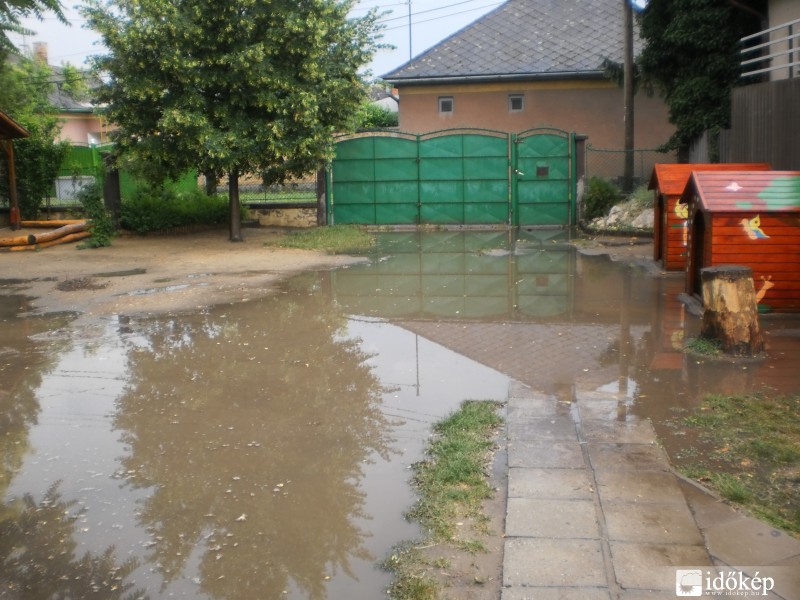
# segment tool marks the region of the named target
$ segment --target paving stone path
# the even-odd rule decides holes
[[[716,567],[754,565],[772,569],[777,586],[769,597],[800,600],[800,541],[738,512],[673,471],[650,422],[628,415],[626,402],[609,393],[573,392],[568,400],[538,393],[516,382],[511,386],[507,407],[508,491],[504,555],[502,600],[637,600],[641,598],[676,598],[676,569],[695,567],[708,574]]]

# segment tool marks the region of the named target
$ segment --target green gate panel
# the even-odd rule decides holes
[[[350,183],[344,182],[334,184],[334,194],[338,194],[347,199],[347,204],[374,204],[376,196],[375,184],[370,182],[356,182]],[[343,202],[342,205],[346,204]]]
[[[508,223],[509,217],[507,204],[476,203],[464,204],[463,214],[464,224],[503,224]]]
[[[417,224],[418,214],[418,207],[416,203],[410,204],[376,204],[374,213],[375,217],[374,224],[384,224],[388,223],[395,224]]]
[[[347,224],[361,224],[366,225],[375,223],[375,207],[373,203],[369,205],[339,205],[334,208],[334,218],[336,223]]]
[[[461,133],[454,129],[454,133],[438,132],[432,136],[370,134],[337,142],[331,177],[331,208],[334,222],[349,222],[383,224],[468,224],[569,225],[573,216],[571,136],[555,130],[531,130],[516,137],[512,145],[510,135],[498,132]]]
[[[570,137],[567,133],[546,133],[535,130],[517,137],[514,173],[515,183],[515,222],[519,225],[547,225],[562,226],[570,224],[572,195]]]
[[[420,184],[420,203],[423,205],[431,205],[445,203],[463,203],[464,199],[464,181],[422,181]]]

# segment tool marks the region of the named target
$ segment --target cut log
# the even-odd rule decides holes
[[[29,251],[34,251],[51,246],[77,241],[91,236],[93,234],[89,231],[81,231],[76,233],[68,234],[54,240],[36,244],[27,244],[0,248],[0,251],[12,252]]]
[[[39,244],[57,239],[73,233],[82,232],[88,230],[88,225],[86,221],[80,221],[76,223],[63,226],[48,232],[37,234],[32,234],[28,236],[28,244]]]
[[[732,265],[721,265],[701,269],[702,293],[704,308],[701,337],[719,342],[723,352],[731,355],[753,357],[763,352],[764,344],[760,329],[755,289],[752,277],[752,270],[748,267]]]
[[[0,247],[4,247],[21,245],[28,244],[28,237],[29,236],[25,235],[6,238],[0,239]]]
[[[78,223],[85,222],[85,219],[62,219],[60,220],[25,220],[21,221],[21,226],[24,228],[46,228],[51,229],[61,227]]]

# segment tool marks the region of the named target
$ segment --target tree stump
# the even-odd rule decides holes
[[[701,269],[702,294],[704,309],[701,337],[720,342],[722,351],[730,355],[751,357],[763,352],[764,344],[759,323],[755,289],[752,277],[752,271],[749,267],[730,265],[722,265]]]

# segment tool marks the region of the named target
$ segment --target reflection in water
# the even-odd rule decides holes
[[[325,273],[296,278],[277,295],[259,302],[226,306],[195,315],[139,320],[120,318],[100,329],[57,329],[52,336],[36,336],[51,367],[27,381],[38,416],[19,429],[31,449],[9,469],[10,486],[4,493],[8,506],[47,501],[47,487],[60,480],[58,491],[75,518],[73,530],[61,534],[41,523],[62,545],[113,561],[115,555],[131,560],[118,568],[127,577],[123,586],[133,586],[151,597],[222,598],[373,598],[383,595],[390,576],[375,566],[395,543],[418,533],[401,515],[414,501],[407,482],[409,463],[419,460],[432,424],[468,397],[503,399],[509,379],[393,325],[369,319],[346,317],[330,298]],[[448,381],[445,365],[471,373],[457,382]],[[8,527],[19,527],[13,512],[6,511],[1,518]],[[9,538],[10,554],[19,555],[19,538]],[[25,553],[25,564],[34,568],[38,558]],[[33,344],[26,333],[19,340]]]
[[[381,235],[379,253],[369,264],[295,278],[273,297],[187,315],[137,320],[121,317],[96,328],[72,328],[67,321],[16,317],[26,301],[17,296],[0,303],[4,329],[0,365],[5,387],[0,394],[0,492],[0,555],[4,597],[47,598],[65,577],[75,580],[70,596],[80,596],[89,570],[113,585],[100,595],[202,598],[374,598],[382,596],[389,577],[374,566],[395,543],[418,533],[401,515],[414,501],[407,483],[409,464],[419,459],[432,424],[466,399],[504,399],[509,377],[571,401],[576,389],[616,394],[615,419],[651,416],[657,427],[674,416],[674,408],[695,406],[707,392],[753,390],[768,385],[786,393],[799,390],[800,332],[796,319],[762,320],[770,356],[751,363],[699,360],[682,354],[683,339],[694,335],[699,325],[677,300],[682,278],[654,277],[641,267],[575,252],[561,231],[542,232],[442,232]],[[683,441],[659,430],[668,447]]]

